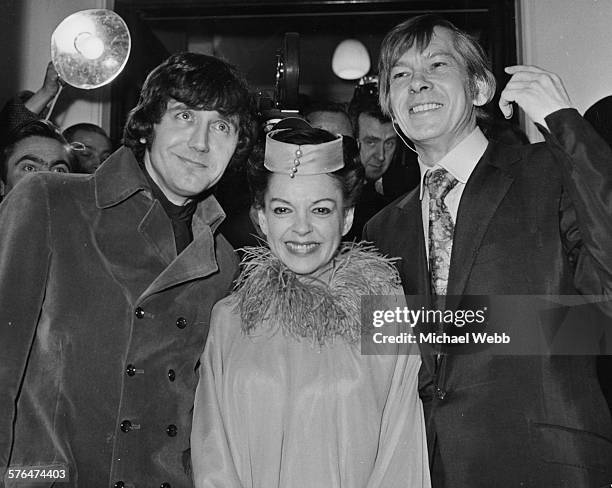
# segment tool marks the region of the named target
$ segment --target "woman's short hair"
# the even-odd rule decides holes
[[[491,100],[495,92],[496,80],[489,68],[486,54],[478,42],[467,33],[457,28],[453,23],[436,15],[428,14],[412,18],[394,27],[385,37],[381,45],[381,50],[379,60],[379,89],[380,105],[384,113],[393,117],[390,101],[390,74],[392,69],[403,55],[414,46],[421,52],[427,48],[431,41],[435,27],[447,28],[452,34],[455,48],[465,65],[468,76],[468,88],[471,96],[476,97],[482,88],[486,90],[487,99],[485,103]]]
[[[6,183],[7,169],[6,162],[13,153],[17,144],[21,141],[27,138],[36,136],[55,140],[64,146],[68,155],[68,162],[71,172],[75,166],[74,154],[70,145],[59,129],[52,122],[41,119],[29,121],[18,126],[8,134],[4,141],[4,145],[0,153],[0,179]]]
[[[343,153],[344,167],[331,173],[325,173],[338,182],[342,191],[345,208],[354,207],[363,188],[364,170],[358,159],[358,150],[355,141],[349,137],[343,137]],[[255,208],[263,208],[270,177],[273,173],[264,167],[264,146],[258,146],[253,152],[247,166],[247,174]],[[316,128],[307,129],[291,129],[278,132],[272,136],[275,140],[300,145],[325,143],[334,140],[337,136],[325,130]]]
[[[154,125],[160,122],[167,109],[168,100],[173,99],[195,110],[217,111],[223,116],[238,119],[238,144],[229,164],[235,164],[244,160],[250,152],[256,137],[256,128],[254,112],[254,100],[249,92],[247,83],[234,67],[215,57],[197,53],[183,52],[172,55],[149,74],[144,83],[137,106],[129,112],[124,132],[123,143],[132,149],[138,160],[142,160],[146,147],[150,147],[153,139]],[[144,138],[146,145],[140,141]]]

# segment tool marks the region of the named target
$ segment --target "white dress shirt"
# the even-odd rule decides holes
[[[423,226],[427,257],[429,253],[428,237],[429,231],[429,193],[424,182],[427,173],[435,169],[443,168],[456,178],[458,182],[445,198],[444,202],[450,213],[453,223],[456,223],[459,204],[466,184],[475,167],[487,148],[488,140],[477,126],[471,133],[440,160],[432,165],[424,165],[419,158],[418,162],[421,174],[420,194]]]

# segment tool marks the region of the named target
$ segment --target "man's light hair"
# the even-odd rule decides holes
[[[447,29],[452,33],[454,46],[465,66],[468,76],[468,89],[471,96],[475,98],[480,94],[487,97],[483,104],[488,102],[492,99],[495,92],[496,80],[489,68],[486,54],[478,42],[469,35],[442,17],[428,14],[412,18],[394,27],[385,37],[382,43],[379,61],[379,92],[380,106],[385,114],[393,117],[390,101],[390,74],[392,69],[403,55],[414,46],[421,52],[427,48],[433,35],[435,26]]]

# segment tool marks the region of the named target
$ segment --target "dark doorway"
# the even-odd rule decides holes
[[[500,85],[506,78],[503,67],[516,62],[515,17],[515,0],[412,1],[326,0],[262,1],[252,0],[179,0],[161,2],[148,0],[115,0],[115,9],[128,23],[134,39],[134,49],[125,71],[113,87],[112,131],[114,137],[119,136],[127,110],[134,106],[141,83],[149,70],[170,53],[183,50],[197,50],[222,57],[238,67],[245,75],[255,91],[268,92],[273,89],[275,79],[276,53],[281,48],[285,32],[298,32],[300,36],[300,92],[307,96],[344,102],[350,99],[355,83],[337,78],[331,70],[331,59],[335,46],[345,38],[358,38],[368,49],[372,63],[371,73],[376,71],[378,48],[383,37],[394,25],[412,16],[428,12],[439,13],[478,38],[487,50]]]

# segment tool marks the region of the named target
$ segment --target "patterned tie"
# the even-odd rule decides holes
[[[429,265],[432,293],[437,296],[446,295],[454,231],[454,225],[449,211],[443,199],[458,182],[455,178],[444,169],[440,168],[426,173],[426,183],[429,194]]]

